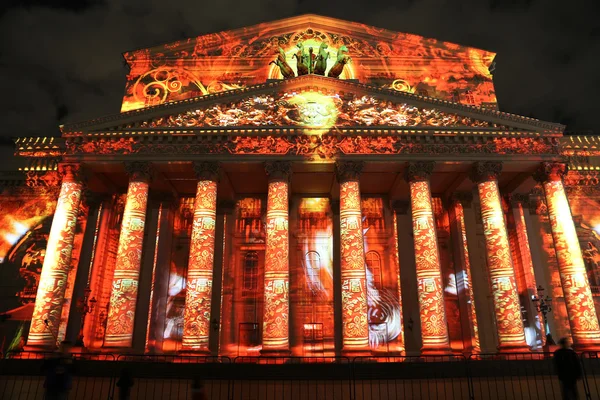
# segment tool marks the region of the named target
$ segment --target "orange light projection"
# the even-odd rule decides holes
[[[340,232],[341,254],[342,306],[343,336],[343,351],[366,350],[369,345],[368,315],[364,245],[363,238],[360,192],[358,178],[340,181],[340,219],[341,227]]]
[[[266,240],[264,286],[264,307],[262,352],[289,352],[289,250],[288,213],[289,203],[288,184],[287,179],[274,179],[269,182],[268,188],[266,232]]]
[[[62,311],[68,277],[70,270],[75,230],[81,199],[82,184],[74,177],[73,165],[64,166],[64,176],[48,241],[39,284],[27,345],[49,347],[55,347],[59,331]]]
[[[493,179],[479,183],[478,187],[487,253],[489,275],[492,288],[494,306],[500,350],[527,350],[519,299],[516,285],[514,268],[511,257],[507,232],[499,192],[497,181]]]
[[[401,274],[400,272],[399,247],[398,226],[397,215],[396,210],[393,213],[393,229],[394,251],[393,258],[395,269],[398,273],[397,274],[398,296],[399,310],[400,322],[399,320],[400,328],[400,333],[398,337],[398,351],[405,351],[404,326],[404,322],[402,318],[402,310],[403,312],[402,303]]]
[[[547,201],[548,212],[558,261],[559,272],[568,313],[573,341],[577,347],[581,348],[597,346],[600,339],[600,330],[583,258],[572,216],[562,181],[559,176],[551,176],[543,185]]]
[[[470,263],[465,222],[464,217],[464,209],[460,201],[456,201],[454,204],[454,208],[455,222],[459,231],[461,248],[463,253],[463,262],[462,281],[465,292],[468,299],[467,304],[467,311],[469,316],[471,333],[470,331],[472,349],[476,352],[480,350],[480,346],[478,326],[473,289],[472,288],[472,279]]]
[[[422,353],[444,352],[450,348],[444,302],[440,260],[435,223],[434,222],[430,188],[428,180],[412,180],[410,184],[411,206],[417,279],[422,337]]]
[[[212,180],[200,180],[197,185],[190,249],[187,277],[183,335],[182,343],[184,348],[208,352],[210,325],[211,300],[212,290],[216,213],[217,183]]]
[[[131,347],[132,341],[141,261],[149,183],[148,177],[140,173],[134,172],[131,176],[127,194],[125,207],[123,215],[115,268],[112,284],[112,289],[105,338],[105,347]]]

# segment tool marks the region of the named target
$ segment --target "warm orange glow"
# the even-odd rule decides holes
[[[421,329],[422,333],[422,352],[444,352],[450,349],[445,309],[441,273],[441,268],[436,229],[434,222],[429,182],[425,180],[410,181],[411,207],[414,237],[415,257],[419,300]]]
[[[498,187],[496,179],[484,181],[478,184],[478,188],[481,205],[481,213],[486,243],[488,267],[492,290],[499,344],[500,350],[527,350],[519,299],[516,285],[514,269],[511,257],[507,232]]]
[[[265,270],[264,279],[264,307],[262,352],[273,351],[289,351],[289,247],[288,214],[289,203],[288,184],[285,179],[269,181],[268,188],[266,234]]]
[[[397,223],[397,214],[394,210],[393,215],[393,229],[394,251],[393,258],[395,269],[397,272],[398,298],[399,305],[400,327],[400,333],[398,337],[398,351],[405,351],[404,327],[403,314],[402,295],[401,282],[400,263],[399,258],[399,248]]]
[[[580,347],[598,345],[600,338],[600,330],[584,262],[575,227],[562,181],[558,180],[549,180],[543,183],[546,196],[548,211],[558,262],[558,266],[574,344]]]
[[[82,184],[67,176],[63,181],[49,237],[37,294],[28,340],[28,344],[34,346],[55,347],[57,340],[66,288],[70,270],[75,230],[81,198]]]
[[[212,289],[215,233],[216,213],[217,183],[212,180],[200,180],[197,185],[190,249],[187,278],[183,334],[182,344],[185,349],[208,351],[210,324],[211,302]]]
[[[342,306],[343,336],[343,351],[368,350],[369,340],[366,278],[363,234],[361,220],[361,204],[359,184],[357,178],[340,182],[340,219],[341,227],[340,232],[341,254]]]
[[[112,281],[112,289],[105,338],[105,347],[131,347],[133,332],[141,261],[148,192],[149,185],[147,178],[136,174],[130,180],[122,222],[114,274]]]

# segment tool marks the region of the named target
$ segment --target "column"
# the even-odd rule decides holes
[[[142,162],[132,162],[125,165],[129,178],[129,183],[125,207],[122,220],[114,274],[112,281],[112,287],[104,345],[108,347],[132,347],[132,342],[141,262],[150,176],[150,164]]]
[[[366,273],[363,232],[362,228],[361,201],[359,182],[359,176],[363,168],[363,164],[359,162],[337,162],[336,167],[336,173],[340,188],[340,254],[342,313],[342,338],[343,344],[342,353],[351,353],[369,351],[369,342]]]
[[[57,340],[68,275],[71,265],[71,258],[76,225],[81,199],[83,185],[80,174],[80,164],[59,164],[58,170],[62,178],[62,184],[47,244],[46,252],[39,283],[28,339],[28,345],[53,348],[57,345]]]
[[[268,189],[266,227],[266,240],[264,286],[264,308],[262,342],[262,354],[272,355],[279,354],[289,354],[289,233],[288,229],[289,209],[289,179],[291,172],[291,166],[289,162],[278,161],[265,163],[265,168],[268,178]]]
[[[600,329],[595,309],[584,262],[570,208],[563,184],[562,179],[567,170],[565,164],[555,163],[543,163],[534,178],[542,183],[545,194],[552,234],[557,256],[559,273],[567,309],[573,342],[577,349],[597,348],[600,338]]]
[[[415,162],[409,163],[406,173],[406,178],[410,185],[411,207],[416,269],[420,314],[420,319],[422,338],[422,346],[421,350],[423,354],[448,353],[450,348],[443,293],[440,258],[435,224],[433,214],[429,178],[435,166],[434,162]]]
[[[480,346],[478,325],[473,288],[473,280],[471,272],[471,261],[469,253],[463,203],[471,202],[472,198],[471,193],[455,193],[451,201],[450,214],[452,234],[453,234],[454,254],[456,262],[456,278],[459,291],[459,305],[466,317],[460,318],[465,332],[469,332],[469,343],[466,343],[465,347],[473,352],[480,352]]]
[[[497,179],[502,169],[502,164],[494,162],[479,162],[474,165],[472,179],[477,185],[480,202],[482,220],[486,245],[488,269],[493,298],[494,310],[498,335],[498,348],[502,351],[528,351],[524,331],[520,306],[515,277],[515,273],[510,251],[508,236],[499,192]]]
[[[182,344],[184,350],[192,350],[209,354],[209,339],[211,316],[211,304],[215,242],[217,185],[219,164],[215,162],[196,162],[194,168],[198,179],[196,195],[194,205],[194,212],[186,286],[186,295]]]

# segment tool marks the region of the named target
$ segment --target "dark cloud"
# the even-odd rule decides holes
[[[127,72],[121,56],[125,51],[152,46],[206,33],[235,28],[309,12],[361,22],[397,31],[409,32],[498,52],[494,79],[501,110],[567,124],[571,130],[600,130],[593,107],[600,87],[598,68],[600,49],[600,26],[596,20],[600,8],[595,0],[562,2],[546,0],[395,0],[324,1],[320,0],[218,0],[210,2],[193,0],[92,0],[82,1],[30,0],[23,2],[11,1],[0,15],[0,74],[3,78],[2,114],[3,136],[57,135],[59,123],[87,119],[119,111]]]

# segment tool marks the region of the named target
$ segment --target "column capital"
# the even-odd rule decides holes
[[[136,179],[140,179],[149,181],[151,177],[152,167],[151,163],[147,162],[139,161],[134,161],[130,162],[125,162],[125,168],[126,172],[130,178],[132,180]]]
[[[217,182],[219,181],[219,174],[220,166],[219,162],[209,161],[196,161],[192,163],[192,165],[195,173],[198,180],[209,180]]]
[[[464,207],[469,208],[472,206],[473,196],[472,192],[454,192],[450,197],[449,199],[451,203],[459,203]]]
[[[63,182],[67,181],[74,182],[78,182],[83,183],[84,178],[82,169],[81,164],[77,163],[59,163],[57,168],[59,176],[61,177]]]
[[[536,181],[541,183],[549,181],[561,181],[565,174],[567,173],[568,169],[567,165],[565,163],[551,162],[543,162],[533,175],[533,177]]]
[[[364,162],[360,161],[339,161],[335,163],[335,171],[336,177],[339,183],[346,181],[353,180],[357,180],[362,172],[364,168]]]
[[[287,161],[270,161],[264,163],[265,170],[269,180],[280,180],[289,181],[291,174],[291,162]]]
[[[410,210],[410,201],[404,200],[394,200],[392,203],[392,208],[397,214],[404,215],[408,214]]]
[[[471,180],[475,183],[479,183],[493,180],[497,180],[502,170],[502,162],[483,161],[479,161],[474,163],[472,167],[471,174]]]
[[[435,167],[435,162],[431,161],[417,161],[415,162],[409,162],[406,168],[405,173],[405,177],[406,181],[410,182],[415,181],[425,181],[429,179]]]

